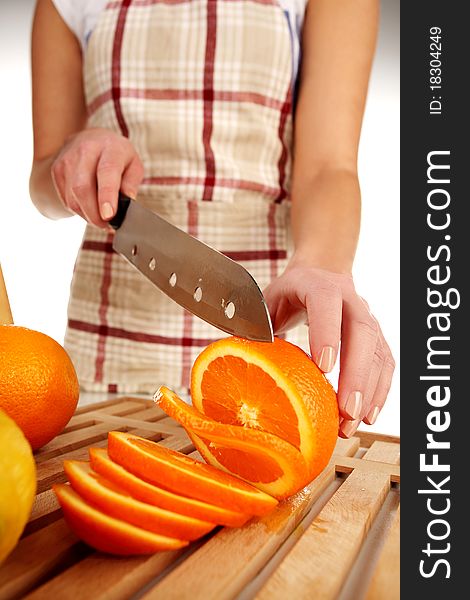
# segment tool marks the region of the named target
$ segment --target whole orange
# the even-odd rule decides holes
[[[79,387],[77,376],[73,364],[63,347],[50,337],[40,332],[13,325],[0,325],[0,406],[20,427],[34,450],[40,448],[61,432],[72,416],[78,403]]]

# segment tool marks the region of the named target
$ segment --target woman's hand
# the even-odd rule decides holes
[[[119,191],[134,199],[143,177],[143,167],[140,159],[131,142],[126,138],[106,129],[88,129],[70,137],[52,164],[51,174],[58,195],[64,206],[72,212],[77,214],[95,226],[104,228],[116,212]]]
[[[30,181],[30,194],[35,205],[44,216],[54,219],[66,218],[76,213],[97,227],[106,227],[108,221],[115,213],[119,191],[134,198],[143,176],[143,167],[134,147],[128,139],[107,129],[86,129],[87,111],[83,81],[83,58],[79,41],[65,23],[51,0],[39,0],[36,5],[32,34],[32,74],[34,153]]]
[[[367,303],[356,293],[352,277],[348,274],[336,273],[296,263],[293,259],[282,275],[273,281],[264,292],[276,333],[282,333],[298,322],[308,322],[310,348],[313,359],[323,372],[330,372],[335,364],[341,342],[340,372],[338,392],[338,401],[340,413],[340,436],[349,437],[355,432],[361,420],[368,424],[373,424],[385,402],[390,386],[395,365],[393,357],[377,321],[370,312]]]
[[[276,331],[280,333],[296,320],[308,320],[310,347],[313,359],[325,373],[330,371],[335,363],[341,342],[340,372],[338,398],[341,417],[340,436],[351,436],[362,420],[370,424],[374,423],[385,401],[394,368],[394,361],[377,322],[371,314],[365,301],[356,294],[351,274],[359,234],[361,201],[357,169],[357,156],[361,126],[378,26],[378,0],[344,0],[340,3],[317,0],[307,5],[302,36],[302,59],[299,89],[294,122],[294,144],[291,191],[291,210],[292,238],[296,252],[284,273],[270,284],[265,293]]]

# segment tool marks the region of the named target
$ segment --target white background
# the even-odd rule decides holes
[[[47,220],[36,211],[29,199],[28,182],[32,153],[32,146],[29,45],[33,0],[18,2],[2,0],[0,24],[0,69],[2,77],[2,91],[0,95],[0,258],[16,324],[39,330],[62,342],[64,333],[69,287],[75,257],[84,229],[83,222],[77,217],[56,222]],[[357,290],[367,301],[381,325],[399,366],[399,73],[398,18],[399,2],[388,0],[383,3],[382,21],[378,48],[372,76],[361,141],[359,169],[363,199],[362,230],[354,271]],[[375,426],[366,429],[399,435],[399,368],[386,404]]]

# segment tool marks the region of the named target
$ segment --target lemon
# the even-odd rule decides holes
[[[4,560],[16,545],[30,514],[36,491],[36,469],[31,447],[21,430],[16,424],[4,411],[0,410],[0,563]]]

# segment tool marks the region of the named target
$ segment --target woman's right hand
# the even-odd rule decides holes
[[[107,129],[95,128],[84,130],[68,138],[52,164],[51,173],[56,191],[63,204],[68,210],[81,216],[88,222],[100,228],[107,228],[107,223],[116,213],[119,191],[131,198],[135,198],[144,173],[143,165],[132,143],[125,137]]]

